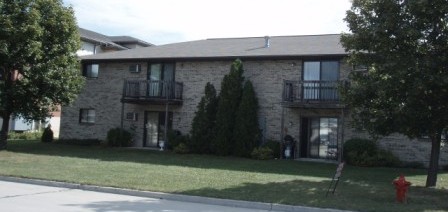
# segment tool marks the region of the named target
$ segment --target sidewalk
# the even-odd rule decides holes
[[[0,176],[0,207],[9,209],[7,211],[186,211],[239,211],[244,212],[267,211],[329,212],[342,212],[341,210],[327,209],[254,202],[232,200],[202,197],[132,190],[116,188],[95,186],[30,179]]]

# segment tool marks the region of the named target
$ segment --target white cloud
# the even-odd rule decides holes
[[[338,33],[348,31],[345,24],[342,20],[345,16],[345,12],[350,6],[350,0],[229,0],[223,1],[201,0],[110,0],[106,1],[94,0],[64,0],[64,3],[73,5],[80,26],[92,30],[109,35],[129,35],[157,44],[167,43],[218,37],[244,37],[261,36]]]

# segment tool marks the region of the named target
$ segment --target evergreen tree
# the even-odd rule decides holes
[[[260,139],[260,131],[258,123],[258,101],[252,84],[248,79],[244,85],[241,101],[238,110],[236,114],[236,119],[233,139],[235,140],[234,149],[234,154],[238,156],[249,157],[253,149],[257,146]]]
[[[189,145],[191,151],[198,153],[210,153],[210,143],[214,137],[214,130],[216,119],[216,113],[218,100],[214,86],[210,83],[207,83],[205,87],[205,95],[201,99],[197,107],[194,119],[193,118],[191,133],[190,131],[191,139]]]
[[[244,81],[243,72],[243,65],[241,60],[237,59],[232,64],[230,72],[228,75],[224,76],[221,86],[221,90],[219,100],[216,117],[216,134],[215,139],[213,139],[212,147],[212,151],[219,155],[231,155],[234,143],[233,138],[233,133],[235,122],[236,113],[241,99],[242,91],[242,84]]]

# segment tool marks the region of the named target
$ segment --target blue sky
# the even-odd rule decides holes
[[[129,35],[157,45],[210,38],[245,37],[256,37],[265,36],[325,34],[348,32],[347,26],[343,21],[346,12],[351,6],[350,0],[227,0],[223,1],[213,0],[62,0],[67,5],[71,5],[74,9],[79,26],[91,30],[108,35]]]

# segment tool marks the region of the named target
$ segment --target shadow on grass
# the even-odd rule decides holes
[[[415,211],[444,210],[448,210],[448,201],[445,200],[448,196],[448,192],[443,190],[433,190],[422,188],[412,188],[409,194],[407,205],[395,202],[395,194],[393,188],[387,189],[369,186],[365,186],[348,182],[342,181],[337,188],[335,193],[325,197],[329,184],[329,181],[315,182],[294,180],[285,182],[261,184],[253,183],[246,183],[238,187],[226,189],[218,189],[208,188],[188,191],[183,194],[221,198],[225,198],[232,197],[236,199],[251,201],[260,201],[270,203],[293,205],[300,205],[313,207],[328,208],[334,208],[346,210],[363,211]]]
[[[299,162],[291,160],[277,160],[261,161],[249,159],[232,157],[222,157],[206,155],[199,155],[193,154],[181,155],[166,151],[162,152],[154,150],[119,148],[113,148],[102,146],[80,146],[52,143],[43,143],[35,141],[11,141],[8,145],[8,151],[13,152],[30,154],[80,158],[85,159],[92,159],[102,161],[113,161],[137,163],[171,166],[179,166],[197,168],[212,169],[264,173],[307,176],[312,177],[331,178],[335,171],[337,165],[311,162]],[[398,176],[403,173],[407,176],[419,176],[426,175],[426,170],[393,168],[372,168],[345,166],[343,173],[343,178],[362,185],[373,186],[386,183],[389,184]]]
[[[91,159],[103,161],[114,161],[138,163],[173,166],[181,166],[197,168],[230,170],[263,173],[269,173],[295,175],[305,170],[304,174],[308,173],[313,177],[331,177],[336,168],[336,164],[324,164],[309,162],[304,162],[298,163],[292,160],[277,160],[261,161],[250,159],[231,157],[223,157],[207,155],[188,154],[182,155],[166,151],[161,152],[156,150],[135,149],[125,148],[113,148],[102,146],[80,146],[52,143],[42,143],[34,141],[11,141],[8,145],[8,151],[13,152],[30,154]]]

